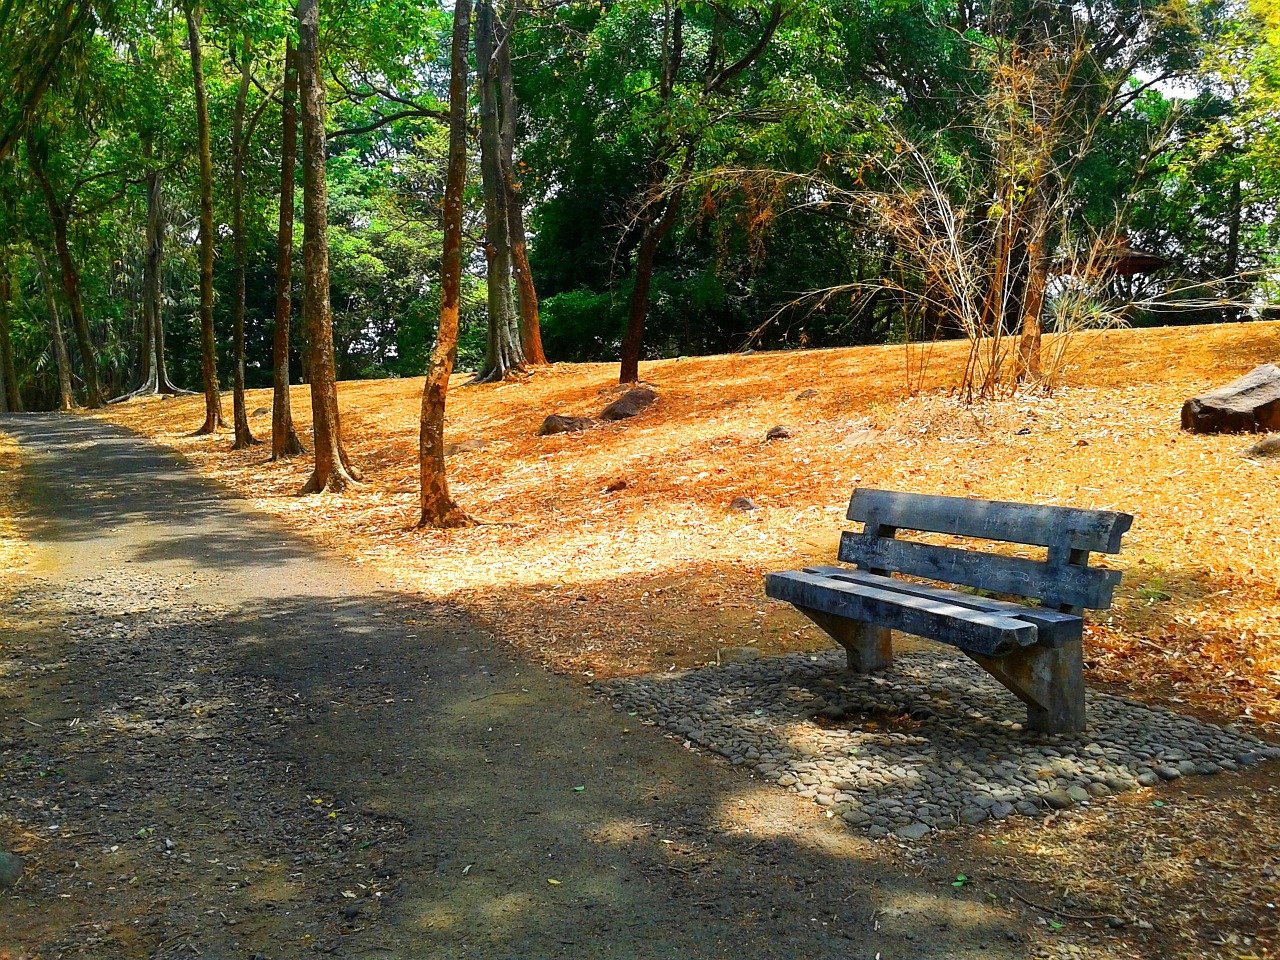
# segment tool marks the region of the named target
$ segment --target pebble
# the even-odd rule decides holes
[[[1089,729],[1083,737],[1048,736],[1024,729],[1025,710],[1003,687],[965,658],[941,653],[901,654],[890,674],[852,675],[845,672],[843,652],[796,654],[708,666],[679,673],[603,680],[596,686],[620,708],[637,714],[818,804],[869,836],[921,840],[934,831],[1019,815],[1030,817],[1097,802],[1139,786],[1153,787],[1185,775],[1204,775],[1280,757],[1280,750],[1240,729],[1220,728],[1164,709],[1092,692],[1087,694]]]
[[[0,851],[0,886],[5,888],[15,886],[21,878],[23,871],[23,861],[18,856],[4,851]]]

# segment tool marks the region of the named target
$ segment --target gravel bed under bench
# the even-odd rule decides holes
[[[963,656],[925,652],[898,655],[892,672],[882,676],[845,674],[842,650],[819,654],[796,654],[684,671],[603,681],[596,686],[618,706],[814,801],[870,835],[920,839],[934,830],[1087,804],[1129,789],[1154,786],[1187,775],[1210,774],[1280,757],[1280,748],[1232,727],[1225,728],[1123,698],[1094,692],[1087,693],[1089,728],[1084,735],[1051,735],[1023,730],[1021,706],[996,681]]]

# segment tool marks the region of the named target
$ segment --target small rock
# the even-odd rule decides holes
[[[927,824],[919,822],[914,822],[896,828],[893,833],[900,838],[915,841],[923,839],[930,833],[932,828]]]
[[[1074,803],[1086,803],[1090,798],[1090,793],[1084,788],[1077,785],[1073,785],[1067,789],[1067,794]]]
[[[799,401],[813,399],[819,395],[817,390],[811,388],[807,388],[796,395],[795,399]]]
[[[484,450],[488,445],[487,441],[479,439],[469,439],[455,443],[447,444],[445,450],[445,457],[451,457],[460,453],[471,452]]]
[[[974,806],[962,809],[960,813],[960,818],[962,822],[968,825],[977,825],[987,820],[990,814],[988,810],[981,807]]]
[[[760,505],[750,498],[743,496],[736,496],[729,503],[728,508],[730,512],[741,513],[747,513],[756,511],[762,509]]]
[[[4,851],[0,851],[0,887],[11,887],[17,884],[23,873],[23,861],[15,855]]]
[[[557,415],[550,415],[543,422],[538,430],[538,435],[544,436],[569,432],[578,432],[588,429],[594,425],[595,421],[588,417],[581,417]]]
[[[1160,776],[1153,771],[1145,771],[1137,777],[1138,783],[1144,787],[1154,787],[1160,784],[1161,780]]]
[[[1108,917],[1106,922],[1108,927],[1114,929],[1120,929],[1126,926],[1126,921],[1121,917]]]
[[[748,646],[736,646],[734,647],[723,647],[718,650],[717,655],[719,663],[746,663],[759,659],[760,653],[758,649]]]
[[[1280,457],[1280,432],[1264,438],[1246,449],[1243,456],[1258,459]]]
[[[658,399],[656,392],[649,387],[637,386],[628,390],[617,400],[607,406],[600,414],[600,420],[613,421],[634,417]]]
[[[795,428],[787,425],[775,425],[766,432],[766,441],[770,441],[782,439],[788,439],[795,436]]]
[[[1050,807],[1056,810],[1062,810],[1070,808],[1073,804],[1072,798],[1067,791],[1057,790],[1053,790],[1043,795],[1044,802]]]
[[[992,819],[1003,820],[1012,815],[1015,809],[1014,805],[1005,801],[998,801],[989,808],[989,812]]]
[[[1172,781],[1178,779],[1182,774],[1178,768],[1167,765],[1162,765],[1154,768],[1154,772],[1163,780]]]
[[[1087,791],[1089,796],[1095,798],[1105,798],[1111,796],[1112,790],[1104,783],[1093,782],[1088,786]]]

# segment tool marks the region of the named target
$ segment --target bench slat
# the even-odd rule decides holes
[[[1113,591],[1122,576],[1119,571],[1065,564],[1052,566],[1042,561],[983,553],[930,544],[890,539],[845,531],[842,535],[838,560],[870,570],[882,570],[1036,599],[1050,606],[1066,605],[1105,610],[1110,605]]]
[[[1062,546],[1072,549],[1113,554],[1119,553],[1121,536],[1131,527],[1133,516],[1124,513],[1016,503],[858,488],[853,493],[847,515],[850,520],[904,529],[1051,547]]]
[[[876,624],[956,646],[967,651],[988,656],[999,656],[1037,642],[1037,626],[1029,622],[906,593],[837,580],[800,571],[788,571],[766,575],[766,594],[775,599],[848,619]]]
[[[925,598],[938,600],[986,612],[997,613],[1036,624],[1038,631],[1037,644],[1044,646],[1052,646],[1080,638],[1083,620],[1078,615],[1060,612],[1043,607],[1029,607],[1009,601],[974,596],[918,583],[881,576],[861,570],[827,566],[804,568],[806,573],[883,589],[889,589]]]

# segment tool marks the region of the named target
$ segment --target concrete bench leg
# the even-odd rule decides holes
[[[1082,648],[1081,639],[1074,639],[1055,646],[1031,646],[999,658],[968,655],[1022,700],[1028,707],[1028,729],[1050,733],[1081,733],[1086,727]]]
[[[893,658],[890,629],[848,619],[805,607],[796,607],[812,620],[846,650],[848,670],[861,674],[892,667]]]

